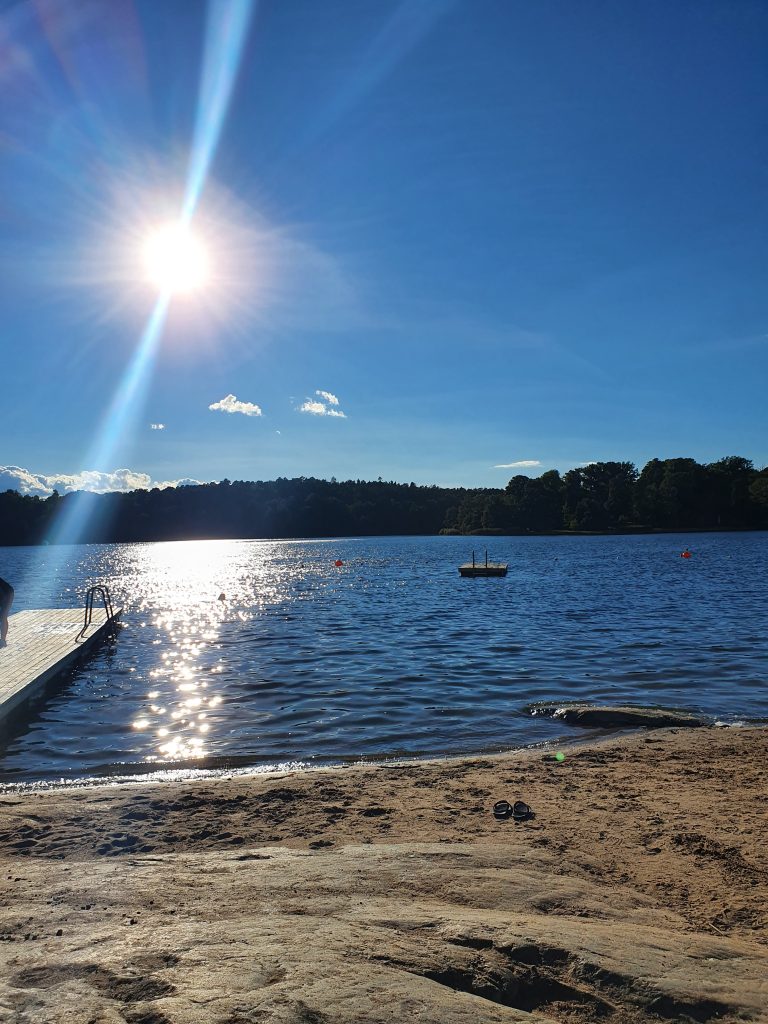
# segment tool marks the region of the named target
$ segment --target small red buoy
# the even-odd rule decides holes
[[[687,549],[686,549],[682,552],[680,557],[685,558],[691,558],[691,552]]]
[[[334,563],[336,567],[340,567],[344,564],[342,560],[338,559]]]

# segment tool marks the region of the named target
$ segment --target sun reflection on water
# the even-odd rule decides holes
[[[246,623],[266,604],[277,599],[281,591],[274,581],[261,578],[258,564],[244,574],[240,550],[231,542],[203,541],[153,545],[139,549],[138,577],[149,582],[134,610],[151,618],[151,625],[163,635],[152,644],[161,648],[154,666],[147,672],[152,685],[132,725],[133,732],[144,735],[148,746],[143,760],[154,761],[201,759],[215,752],[216,728],[220,723],[219,709],[223,699],[212,684],[226,669],[219,652],[222,628],[229,622]]]

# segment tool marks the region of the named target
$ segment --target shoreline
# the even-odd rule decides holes
[[[617,1024],[666,1019],[768,1019],[768,855],[764,804],[768,772],[768,726],[640,731],[487,755],[353,765],[213,778],[4,793],[0,800],[0,852],[11,900],[0,912],[0,948],[9,981],[0,984],[0,1007],[11,1007],[14,1021],[98,1022],[339,1024],[386,1021],[612,1021]],[[536,816],[524,822],[494,820],[492,805],[499,799],[527,801]]]
[[[566,732],[548,739],[535,741],[518,747],[490,748],[448,754],[422,755],[374,755],[353,760],[317,764],[299,761],[260,765],[251,762],[241,765],[222,765],[197,767],[191,762],[158,762],[155,768],[153,762],[135,762],[135,772],[127,765],[125,774],[80,776],[69,779],[0,780],[0,797],[16,794],[69,792],[83,789],[112,788],[134,785],[166,785],[234,779],[273,779],[279,777],[359,768],[394,767],[402,765],[432,766],[447,765],[480,758],[493,759],[558,748],[566,750],[585,743],[596,743],[648,732],[648,728],[617,727],[582,727],[578,733]],[[711,723],[713,728],[761,728],[762,722],[739,721],[732,724]]]
[[[498,758],[558,748],[565,750],[588,743],[592,745],[634,735],[643,735],[668,726],[652,724],[651,716],[664,710],[647,705],[621,706],[605,708],[609,714],[621,713],[628,709],[650,716],[646,724],[630,725],[618,721],[609,725],[570,723],[570,729],[552,737],[515,747],[491,748],[436,755],[372,755],[358,759],[317,764],[299,761],[259,765],[249,761],[240,765],[231,763],[236,758],[202,758],[199,768],[194,761],[144,762],[126,763],[124,773],[79,776],[71,778],[21,780],[17,781],[0,779],[0,796],[16,793],[49,792],[62,792],[99,787],[116,787],[134,784],[167,784],[209,781],[233,778],[273,778],[291,774],[366,767],[385,767],[401,765],[439,765],[479,758]],[[700,716],[702,727],[724,729],[746,729],[768,727],[766,719],[738,719],[731,723]],[[562,705],[563,710],[570,708],[601,712],[603,706],[575,703]],[[675,709],[671,714],[685,718],[697,717]],[[559,719],[559,714],[546,714],[548,718]],[[567,718],[560,718],[560,722],[567,723]],[[210,763],[221,759],[221,764]]]
[[[398,539],[442,537],[479,538],[572,537],[652,536],[696,534],[768,533],[768,527],[752,526],[659,527],[629,526],[619,528],[594,531],[580,530],[523,531],[515,533],[461,532],[441,529],[436,532],[418,533],[349,534],[270,536],[249,537],[245,536],[184,536],[168,538],[121,540],[86,540],[75,543],[69,541],[53,542],[45,541],[10,543],[1,546],[9,548],[29,548],[134,545],[211,542],[318,543],[352,540]]]

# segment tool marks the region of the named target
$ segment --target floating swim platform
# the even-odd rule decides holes
[[[506,576],[508,569],[508,563],[503,563],[489,562],[487,549],[484,562],[476,562],[474,550],[472,556],[472,561],[459,566],[459,574],[463,577],[501,577]]]
[[[121,613],[121,608],[114,609],[110,606],[103,609],[91,608],[90,616],[81,609],[49,609],[21,611],[10,616],[7,645],[0,648],[0,727],[13,712],[44,691],[45,686],[91,651],[93,647],[112,633]]]

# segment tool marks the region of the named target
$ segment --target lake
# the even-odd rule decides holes
[[[617,537],[378,538],[295,541],[218,541],[0,549],[0,574],[16,585],[15,609],[80,605],[90,583],[108,581],[124,622],[115,643],[104,645],[65,680],[0,746],[0,779],[6,782],[71,779],[161,768],[166,763],[264,766],[335,763],[364,758],[428,756],[497,750],[555,739],[568,727],[528,713],[530,703],[576,701],[648,704],[699,711],[725,723],[768,718],[766,610],[768,606],[768,533]],[[460,580],[456,567],[473,553],[483,558],[487,540],[490,558],[510,562],[504,579]],[[679,557],[687,544],[694,557]]]

